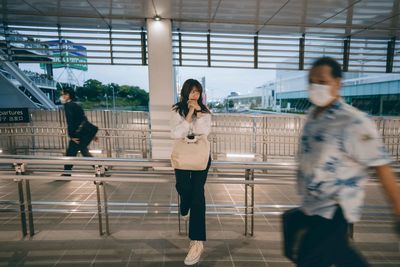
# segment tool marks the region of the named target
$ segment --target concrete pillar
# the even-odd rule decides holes
[[[172,45],[172,26],[170,20],[164,19],[157,21],[148,18],[147,22],[148,60],[149,82],[149,92],[150,100],[149,105],[151,128],[152,133],[151,138],[151,142],[152,146],[151,150],[153,159],[169,159],[171,151],[171,140],[169,140],[170,123],[170,110],[175,101],[173,64]]]

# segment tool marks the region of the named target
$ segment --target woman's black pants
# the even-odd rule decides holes
[[[201,171],[195,171],[175,169],[176,183],[176,188],[180,198],[180,211],[181,215],[186,215],[190,209],[189,230],[189,238],[192,240],[206,241],[206,221],[205,214],[206,208],[205,203],[204,186],[206,182],[209,168],[212,160],[210,158],[206,169]]]

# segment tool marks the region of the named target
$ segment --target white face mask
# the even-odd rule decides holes
[[[62,104],[65,104],[67,102],[64,98],[63,96],[59,96],[61,97],[59,99]]]
[[[326,85],[311,83],[309,87],[309,98],[310,102],[317,106],[322,107],[324,107],[330,104],[335,98],[335,97],[331,95],[331,87],[327,85]]]

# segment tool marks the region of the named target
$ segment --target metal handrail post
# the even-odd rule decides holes
[[[109,221],[108,206],[108,202],[106,190],[106,182],[103,182],[102,185],[103,190],[104,206],[105,219],[106,229],[106,234],[109,235],[110,235]]]
[[[245,231],[244,235],[247,236],[248,234],[248,184],[245,184]],[[250,171],[251,170],[247,169],[245,171],[245,181],[248,181],[249,179],[249,175]]]
[[[251,192],[251,228],[250,235],[253,236],[254,236],[254,218],[255,210],[254,212],[255,202],[255,184],[250,184]],[[254,182],[254,169],[252,169],[249,178],[249,180]]]
[[[25,209],[25,203],[23,189],[23,183],[21,179],[15,179],[14,181],[16,182],[18,187],[19,203],[20,212],[21,228],[23,237],[25,237],[27,234],[26,214]]]
[[[103,182],[99,181],[94,181],[94,183],[96,186],[97,205],[98,211],[99,229],[99,234],[102,235],[104,234],[103,230],[102,217],[102,209],[101,196],[100,185],[103,185]],[[98,177],[104,177],[105,172],[105,168],[103,166],[99,165],[95,165],[95,176]]]
[[[34,236],[35,232],[34,227],[33,214],[31,197],[30,182],[27,178],[25,181],[26,193],[26,205],[28,210],[29,228],[29,232],[31,237]]]
[[[97,203],[98,213],[99,229],[99,233],[102,237],[103,233],[102,218],[101,198],[100,195],[100,191],[99,186],[101,182],[94,181],[95,186],[96,184],[96,189]]]

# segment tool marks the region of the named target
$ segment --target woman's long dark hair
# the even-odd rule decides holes
[[[195,111],[194,115],[197,112],[210,113],[209,109],[203,104],[202,99],[203,88],[199,81],[198,81],[194,79],[189,79],[184,82],[184,83],[182,87],[180,97],[180,101],[177,103],[173,105],[172,109],[180,114],[181,116],[186,117],[189,111],[188,104],[190,92],[195,88],[199,89],[200,95],[200,96],[197,102],[201,109],[201,111]]]

